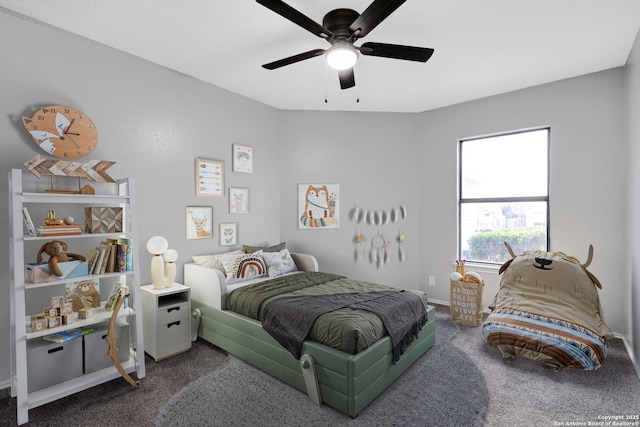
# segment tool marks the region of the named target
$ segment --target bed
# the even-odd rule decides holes
[[[424,306],[426,322],[415,338],[395,361],[391,338],[386,335],[354,354],[308,338],[302,341],[299,359],[266,332],[260,321],[227,309],[227,304],[235,284],[230,284],[229,276],[219,269],[188,262],[184,267],[184,284],[191,288],[192,307],[200,313],[198,336],[309,395],[310,400],[318,405],[324,403],[351,417],[355,417],[363,409],[419,358],[435,344],[435,311],[433,306]],[[290,253],[297,270],[300,278],[306,272],[318,272],[318,261],[311,255]]]
[[[487,344],[498,348],[504,360],[512,360],[520,356],[541,362],[546,367],[556,370],[568,367],[580,370],[598,370],[606,360],[606,341],[613,336],[603,319],[597,289],[602,287],[596,277],[586,269],[592,260],[593,246],[589,247],[589,258],[583,265],[575,258],[560,252],[550,252],[532,251],[516,256],[507,244],[511,257],[500,269],[501,279],[499,291],[490,307],[492,311],[483,323],[482,331]]]

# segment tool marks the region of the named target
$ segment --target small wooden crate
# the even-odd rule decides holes
[[[114,233],[121,232],[122,230],[123,217],[122,208],[116,207],[85,207],[85,233]]]

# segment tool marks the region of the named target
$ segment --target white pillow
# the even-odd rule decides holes
[[[267,275],[267,268],[264,261],[262,251],[250,254],[234,255],[225,254],[219,257],[225,269],[227,284],[253,279]]]
[[[286,273],[298,270],[296,265],[289,252],[288,249],[284,249],[278,252],[266,252],[262,254],[267,268],[269,277],[275,277],[280,276]]]
[[[238,250],[231,251],[223,254],[208,255],[200,256],[192,256],[192,259],[195,264],[206,267],[211,268],[217,269],[221,271],[226,274],[224,266],[218,257],[225,255],[237,255],[244,254],[243,250],[238,249]]]

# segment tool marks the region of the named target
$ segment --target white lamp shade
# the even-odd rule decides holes
[[[176,250],[172,249],[167,249],[165,253],[164,254],[164,259],[167,263],[168,262],[172,263],[176,261],[178,257],[178,253]]]
[[[155,255],[159,255],[165,253],[168,248],[168,241],[164,237],[160,236],[152,236],[147,242],[147,248],[148,252]]]
[[[357,51],[346,41],[337,41],[328,51],[326,55],[327,64],[332,68],[336,70],[343,70],[351,68],[356,64],[358,57]]]

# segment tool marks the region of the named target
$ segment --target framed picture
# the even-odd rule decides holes
[[[298,184],[298,229],[337,229],[340,225],[340,220],[339,185],[335,184]]]
[[[244,173],[253,174],[253,151],[252,147],[247,146],[238,144],[232,144],[232,172]]]
[[[237,237],[237,223],[219,223],[219,246],[230,246],[237,245],[238,240]]]
[[[204,159],[196,159],[196,166],[195,170],[196,180],[196,197],[224,197],[224,162]]]
[[[233,188],[229,188],[229,212],[232,214],[244,214],[249,212],[249,190],[246,188],[235,188],[231,187]]]
[[[190,206],[186,208],[186,237],[188,240],[193,239],[198,239],[213,238],[213,230],[212,226],[213,220],[212,216],[213,214],[213,208],[205,206]]]

